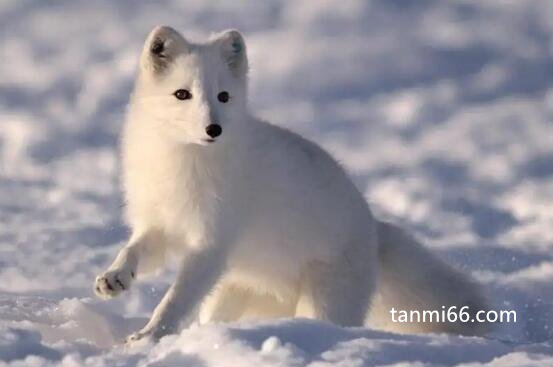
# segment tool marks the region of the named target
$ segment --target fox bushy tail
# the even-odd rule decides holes
[[[449,266],[425,248],[412,237],[395,225],[379,221],[378,226],[379,250],[379,271],[378,288],[374,298],[368,320],[370,326],[398,332],[449,332],[470,335],[480,335],[490,330],[490,324],[476,322],[476,312],[490,310],[489,304],[479,285],[467,276]],[[464,316],[469,322],[451,322],[442,319],[443,311],[446,317],[448,311],[454,305],[458,316]],[[393,322],[391,308],[397,311],[406,311],[409,317],[408,322],[398,322],[400,314],[396,313]],[[436,312],[431,317],[428,311],[438,311],[440,319],[438,323]],[[459,315],[459,311],[465,306],[469,306],[462,310],[468,314]]]

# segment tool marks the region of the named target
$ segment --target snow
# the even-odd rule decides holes
[[[419,1],[394,0],[181,2],[177,1],[31,1],[3,0],[0,4],[0,272],[0,366],[135,366],[553,366],[553,149],[553,3],[540,0],[514,1],[505,0]],[[449,262],[472,274],[483,283],[498,309],[517,311],[517,323],[499,323],[497,331],[483,339],[445,335],[401,335],[360,328],[343,328],[307,320],[276,320],[272,322],[192,325],[177,335],[168,336],[155,345],[147,341],[128,349],[120,345],[125,335],[142,326],[174,275],[174,267],[155,277],[143,280],[125,298],[102,302],[92,296],[92,278],[106,267],[128,234],[121,220],[122,199],[118,187],[117,139],[144,37],[155,24],[170,24],[194,39],[225,28],[238,28],[245,33],[251,65],[251,106],[260,116],[295,130],[325,146],[344,164],[379,216],[402,224]]]

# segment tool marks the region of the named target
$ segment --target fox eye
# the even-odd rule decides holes
[[[184,89],[177,89],[173,94],[177,99],[182,100],[187,100],[192,98],[192,95],[188,90]]]
[[[229,101],[230,97],[229,93],[227,91],[223,91],[219,93],[217,97],[218,99],[221,103],[225,103]]]

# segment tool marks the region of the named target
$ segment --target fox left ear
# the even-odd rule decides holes
[[[178,55],[186,52],[190,47],[189,43],[173,28],[166,26],[157,26],[149,34],[144,45],[141,57],[141,65],[142,69],[154,75],[162,75],[172,64],[174,60]]]
[[[235,30],[230,30],[222,32],[216,39],[215,42],[218,48],[220,49],[222,57],[233,73],[238,77],[246,75],[248,70],[248,64],[245,41],[239,31]]]

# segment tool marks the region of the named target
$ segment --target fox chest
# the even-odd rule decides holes
[[[149,174],[127,175],[127,200],[131,224],[138,223],[142,225],[158,227],[164,231],[172,244],[179,246],[184,245],[196,248],[206,241],[215,224],[218,205],[218,185],[212,177],[201,177],[197,175],[185,175],[174,172],[170,174],[161,174],[150,171]]]

